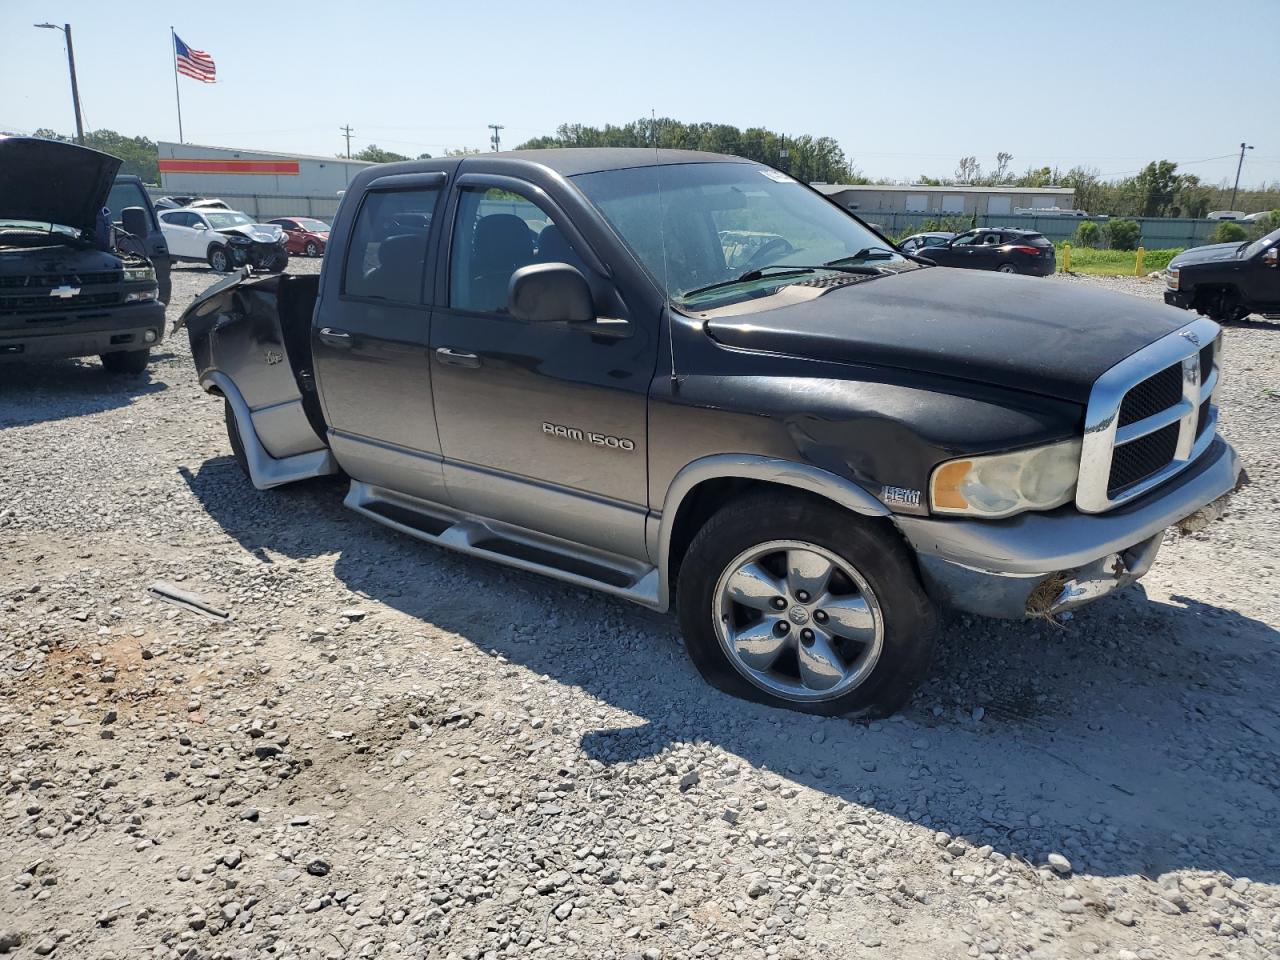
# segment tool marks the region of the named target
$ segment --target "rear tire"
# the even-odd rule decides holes
[[[221,273],[231,271],[231,260],[230,255],[225,245],[214,244],[210,248],[207,255],[208,262],[213,271]]]
[[[907,547],[883,521],[861,517],[813,495],[769,491],[747,495],[721,509],[695,536],[679,570],[676,608],[690,658],[707,681],[728,694],[770,705],[826,716],[885,716],[905,705],[928,670],[935,644],[938,614],[923,590]]]
[[[246,478],[251,478],[243,443],[236,418],[232,407],[228,399],[224,397],[224,415],[227,433],[234,459]]]
[[[114,374],[137,375],[145,371],[149,362],[150,348],[144,348],[139,350],[125,351],[119,351],[100,355],[100,359],[105,370]]]
[[[1000,264],[997,269],[1000,273],[1015,274],[1020,273],[1019,269],[1014,263],[1005,262],[1007,263]]]

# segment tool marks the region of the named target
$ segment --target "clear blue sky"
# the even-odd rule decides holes
[[[181,78],[186,138],[189,142],[321,154],[342,150],[341,124],[354,126],[354,150],[373,142],[402,153],[441,152],[447,147],[487,147],[487,123],[502,123],[504,146],[553,130],[560,122],[623,122],[650,114],[833,136],[868,176],[950,175],[960,155],[975,154],[987,169],[1000,149],[1014,154],[1013,167],[1086,164],[1106,175],[1132,172],[1149,159],[1168,158],[1211,182],[1234,176],[1239,141],[1252,142],[1242,183],[1280,180],[1280,0],[1121,0],[828,3],[695,0],[630,2],[404,2],[300,0],[205,3],[104,3],[99,0],[3,0],[0,11],[0,129],[27,133],[39,127],[74,129],[61,34],[30,26],[47,20],[72,23],[86,124],[170,141],[177,138],[169,25],[189,44],[214,56],[220,82],[212,86]]]

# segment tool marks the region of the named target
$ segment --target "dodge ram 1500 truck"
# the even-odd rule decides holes
[[[107,204],[121,160],[112,156],[67,143],[32,138],[0,137],[0,361],[99,354],[106,370],[119,373],[141,373],[146,367],[151,349],[164,335],[164,305],[159,302],[157,278],[152,264],[145,256],[149,211],[137,206],[121,209],[123,234],[113,226]]]
[[[622,149],[536,151],[378,165],[357,175],[339,207],[322,273],[318,276],[226,277],[184,312],[200,384],[221,397],[234,456],[258,489],[342,470],[350,479],[348,507],[413,537],[677,613],[690,656],[708,681],[734,694],[809,712],[868,716],[897,709],[928,669],[940,605],[998,617],[1051,617],[1133,582],[1150,568],[1167,527],[1199,514],[1235,488],[1241,471],[1234,450],[1216,434],[1219,326],[1137,298],[1024,277],[940,268],[910,258],[849,213],[779,171],[738,158],[701,153]]]

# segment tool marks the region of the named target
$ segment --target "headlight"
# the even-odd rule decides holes
[[[149,266],[141,268],[126,268],[123,272],[123,282],[155,282],[155,273],[153,268]]]
[[[157,299],[157,291],[153,289],[128,292],[125,299],[125,303],[151,301]]]
[[[930,500],[933,511],[944,514],[961,514],[997,519],[1028,510],[1046,510],[1069,502],[1074,496],[1078,477],[1081,446],[1079,438],[1006,454],[966,458],[947,462],[934,469],[930,484]]]
[[[1180,274],[1180,269],[1171,267],[1166,269],[1165,274],[1165,281],[1168,288],[1174,290],[1179,290]]]

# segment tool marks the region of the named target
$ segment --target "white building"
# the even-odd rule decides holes
[[[862,216],[873,216],[878,213],[911,213],[944,216],[990,216],[1013,215],[1016,209],[1026,208],[1067,210],[1074,208],[1074,192],[1072,188],[1050,187],[891,185],[878,184],[856,185],[814,183],[815,189]]]
[[[224,198],[233,206],[259,217],[300,215],[329,216],[336,211],[339,195],[361,169],[371,165],[367,162],[338,158],[167,142],[158,142],[161,195],[186,195]]]

